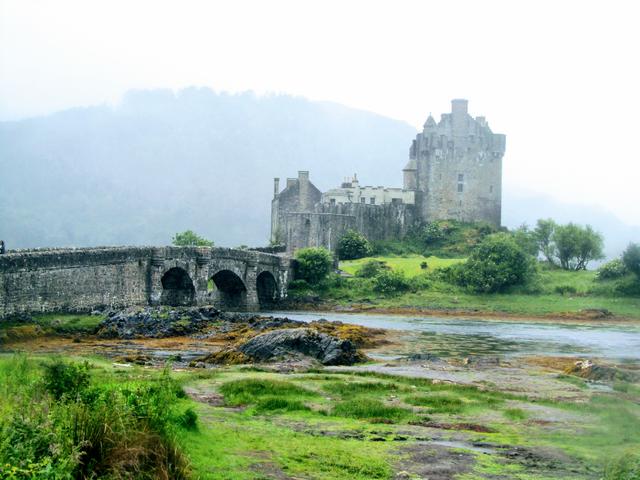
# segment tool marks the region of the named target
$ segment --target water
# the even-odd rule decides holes
[[[283,316],[302,321],[312,321],[321,318],[372,327],[413,332],[408,338],[414,352],[425,351],[439,356],[492,355],[525,355],[568,356],[602,358],[623,362],[640,362],[640,326],[626,325],[582,325],[490,320],[482,319],[444,318],[428,316],[414,317],[393,315],[301,312],[273,312],[273,315]]]

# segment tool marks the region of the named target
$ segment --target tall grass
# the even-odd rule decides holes
[[[186,479],[189,475],[189,464],[177,443],[175,434],[186,414],[178,409],[178,389],[167,370],[156,382],[136,382],[129,384],[99,384],[93,381],[88,365],[79,365],[57,361],[42,366],[21,355],[8,360],[0,361],[0,382],[3,398],[0,414],[0,478],[31,479],[87,479],[91,478]]]

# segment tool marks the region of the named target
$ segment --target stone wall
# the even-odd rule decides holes
[[[288,214],[286,218],[286,242],[288,251],[293,252],[299,248],[323,246],[333,251],[337,249],[339,239],[350,229],[358,230],[370,241],[401,239],[416,221],[416,209],[414,205],[402,204],[370,205],[356,203],[338,204],[330,204],[320,203],[315,206],[314,212],[293,212]]]
[[[0,256],[0,318],[21,312],[88,311],[99,306],[122,307],[146,302],[149,294],[147,280],[152,253],[152,248],[133,248],[122,248],[49,250],[13,253]]]
[[[194,304],[212,304],[222,307],[232,306],[239,310],[258,310],[266,300],[275,301],[286,296],[286,288],[291,276],[289,258],[254,251],[203,247],[106,247],[89,249],[60,249],[17,251],[0,255],[0,319],[19,313],[56,312],[87,312],[99,307],[119,308],[135,305],[160,304],[178,299],[182,303],[188,301]],[[186,289],[181,292],[174,289]]]

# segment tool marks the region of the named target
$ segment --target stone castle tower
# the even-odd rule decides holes
[[[501,217],[502,159],[505,149],[505,135],[493,133],[484,117],[471,117],[468,113],[468,100],[457,99],[452,101],[452,112],[443,114],[437,124],[430,114],[424,125],[423,131],[417,135],[410,148],[409,161],[403,170],[404,178],[404,190],[416,190],[416,204],[418,217],[427,222],[440,219],[454,219],[464,221],[484,221],[500,227]]]
[[[285,244],[289,253],[307,246],[323,246],[333,251],[344,234],[349,229],[358,230],[371,241],[400,239],[414,226],[438,220],[452,219],[468,222],[487,222],[499,228],[501,220],[502,160],[505,150],[505,135],[493,133],[484,117],[471,117],[468,113],[468,100],[454,99],[450,113],[442,114],[439,123],[430,115],[410,147],[409,160],[403,170],[404,188],[361,185],[356,176],[337,187],[323,193],[312,184],[307,171],[299,172],[298,178],[288,178],[285,190],[279,190],[279,179],[275,179],[272,204],[271,243]]]

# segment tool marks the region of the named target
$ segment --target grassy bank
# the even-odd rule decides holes
[[[378,293],[373,279],[356,277],[333,279],[321,288],[301,288],[290,292],[292,298],[302,300],[314,296],[319,296],[324,308],[331,304],[365,310],[374,308],[395,312],[419,310],[428,311],[435,310],[476,313],[493,315],[550,316],[584,317],[583,310],[596,309],[606,309],[618,317],[640,319],[640,297],[619,295],[616,291],[616,280],[598,281],[595,271],[567,271],[556,269],[540,269],[539,275],[530,286],[513,289],[505,293],[477,294],[443,281],[432,273],[437,269],[464,261],[464,259],[445,259],[434,257],[427,258],[417,255],[410,255],[402,257],[382,256],[340,263],[340,269],[354,276],[364,264],[372,260],[383,262],[393,271],[404,272],[408,289],[390,294]]]
[[[283,374],[242,367],[174,372],[136,367],[118,369],[94,357],[89,365],[78,359],[0,355],[0,478],[146,478],[255,479],[297,477],[315,479],[393,479],[399,471],[408,472],[406,478],[420,478],[428,473],[429,463],[417,453],[426,449],[450,457],[458,467],[449,473],[462,479],[501,478],[549,480],[560,478],[621,478],[607,474],[633,461],[633,457],[610,463],[628,451],[640,449],[640,415],[635,386],[617,387],[617,392],[586,395],[586,402],[535,401],[510,393],[420,379],[373,374],[323,371]],[[480,454],[474,445],[482,445],[493,454]],[[437,442],[454,445],[443,450]]]
[[[430,441],[444,442],[458,447],[447,454],[466,461],[453,473],[466,480],[495,477],[520,479],[595,478],[604,473],[608,459],[616,458],[627,449],[640,449],[640,408],[629,394],[592,394],[586,403],[532,401],[512,394],[426,380],[371,374],[342,373],[325,371],[291,374],[280,374],[238,367],[211,371],[166,372],[141,368],[117,369],[96,359],[88,366],[77,360],[67,361],[68,384],[52,387],[48,368],[60,360],[48,357],[31,358],[0,355],[0,376],[3,399],[0,415],[0,478],[84,478],[91,471],[98,478],[160,478],[253,479],[298,477],[322,479],[391,479],[400,471],[411,472],[409,478],[418,478],[430,464],[415,456],[417,451],[430,448]],[[473,445],[485,445],[493,455],[478,454]]]

